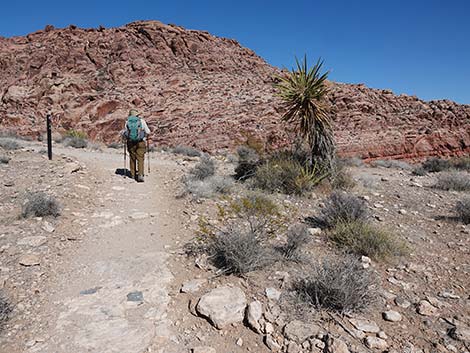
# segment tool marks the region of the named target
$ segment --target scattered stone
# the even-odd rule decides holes
[[[461,299],[461,297],[460,296],[453,293],[448,292],[444,291],[438,294],[440,297],[448,299]]]
[[[266,334],[270,334],[274,333],[274,328],[273,324],[269,323],[271,322],[266,322],[264,327],[264,331]]]
[[[353,318],[349,319],[350,323],[357,329],[364,332],[372,333],[376,333],[380,332],[380,329],[378,325],[374,322],[370,320],[364,319],[356,319]]]
[[[379,338],[384,339],[384,340],[388,338],[388,337],[384,331],[380,331],[377,335]]]
[[[203,285],[208,281],[205,279],[194,279],[183,283],[183,284],[180,291],[182,292],[180,293],[193,293],[198,291],[202,285]]]
[[[102,288],[103,287],[97,286],[99,287],[96,287],[88,289],[83,290],[78,293],[81,295],[88,295],[95,294],[98,290]]]
[[[67,163],[64,167],[65,173],[70,174],[80,171],[82,169],[80,165],[79,164],[75,162],[70,162],[72,163]]]
[[[253,301],[247,306],[246,313],[246,320],[248,324],[255,332],[260,333],[261,333],[261,327],[259,323],[260,318],[261,319],[263,311],[262,308],[262,304],[258,301]]]
[[[425,300],[421,300],[418,305],[417,310],[417,311],[420,315],[427,316],[436,316],[438,313],[438,309],[429,303],[429,301]]]
[[[294,342],[290,342],[288,345],[287,349],[287,353],[300,353],[301,349],[301,348],[298,344]]]
[[[245,309],[247,305],[245,295],[241,289],[236,287],[221,286],[213,290],[201,297],[196,307],[197,312],[201,315],[209,319],[210,321],[216,328],[221,329],[230,324],[243,321]]]
[[[47,242],[47,238],[44,236],[28,236],[23,238],[22,238],[17,241],[17,245],[29,246],[34,247],[38,247],[46,243]]]
[[[387,348],[388,346],[387,342],[385,340],[378,337],[375,337],[369,336],[365,338],[365,346],[371,349],[380,349],[382,350]]]
[[[236,345],[242,347],[243,345],[243,340],[242,338],[238,338],[237,342],[236,340]]]
[[[299,320],[295,320],[287,324],[284,329],[284,333],[285,337],[291,341],[297,342],[297,343],[301,344],[309,338],[315,336],[322,331],[321,327],[315,324],[311,323],[305,323]]]
[[[394,301],[396,305],[400,307],[405,309],[409,307],[410,307],[411,303],[407,300],[401,297],[396,297]]]
[[[384,320],[392,322],[398,322],[402,320],[402,316],[399,312],[391,310],[387,311],[382,313]]]
[[[460,341],[466,343],[470,343],[470,328],[462,326],[463,325],[456,325],[456,326],[450,329],[449,332],[449,336],[458,341]]]
[[[29,267],[30,266],[40,265],[40,260],[38,256],[34,254],[25,254],[27,255],[22,255],[19,260],[19,264]]]
[[[326,344],[326,352],[329,353],[348,353],[350,352],[346,344],[340,339],[329,336],[327,341]]]
[[[321,228],[308,228],[308,231],[310,235],[315,236],[321,234],[322,231]]]
[[[46,222],[45,221],[42,227],[42,229],[48,233],[52,233],[56,230],[55,229],[50,223]]]
[[[145,219],[149,217],[149,214],[144,212],[136,212],[130,215],[129,214],[129,218],[133,220],[140,220]]]
[[[369,268],[369,267],[371,264],[371,259],[369,257],[365,256],[361,256],[361,262],[362,266],[364,269]]]
[[[192,353],[216,353],[216,350],[214,348],[205,346],[198,346],[200,347],[195,347],[192,349]]]
[[[121,186],[114,186],[113,185],[112,190],[119,191],[123,191],[127,189]]]
[[[135,291],[127,294],[127,301],[134,302],[142,302],[144,301],[143,294],[141,291]]]
[[[281,346],[277,343],[271,335],[266,335],[264,340],[266,345],[271,351],[276,352],[280,351],[281,350]]]
[[[270,287],[268,288],[266,288],[265,292],[268,299],[272,300],[277,301],[279,300],[282,293],[278,290],[274,288]]]

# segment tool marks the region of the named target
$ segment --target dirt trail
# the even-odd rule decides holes
[[[88,152],[68,149],[59,151],[78,159],[98,178],[95,202],[99,205],[95,209],[85,210],[76,217],[87,220],[87,235],[77,250],[75,255],[70,257],[52,283],[49,302],[42,310],[44,316],[48,317],[48,326],[44,333],[43,342],[36,342],[27,352],[56,353],[71,352],[78,353],[85,352],[108,353],[173,352],[172,336],[167,311],[169,301],[168,288],[173,278],[167,263],[179,220],[168,211],[174,199],[165,189],[165,181],[174,166],[171,161],[153,160],[153,171],[143,184],[115,174],[116,168],[122,166],[122,155],[115,153]]]

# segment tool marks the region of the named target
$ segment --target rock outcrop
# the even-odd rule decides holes
[[[72,129],[86,131],[90,138],[107,142],[114,141],[129,108],[136,107],[154,130],[157,144],[164,145],[186,144],[208,151],[236,147],[252,135],[273,147],[285,145],[290,141],[280,120],[281,113],[273,85],[280,70],[269,65],[252,51],[242,47],[235,40],[215,37],[206,32],[189,30],[155,21],[141,21],[118,28],[81,29],[74,26],[58,30],[49,25],[43,30],[22,37],[0,38],[0,129],[13,129],[21,134],[38,137],[45,132],[44,116],[50,112],[54,117],[55,129],[61,131]],[[329,97],[339,149],[342,154],[367,158],[410,158],[431,155],[460,154],[470,150],[470,106],[457,104],[448,100],[427,102],[405,95],[397,96],[386,90],[371,89],[361,85],[332,83]]]

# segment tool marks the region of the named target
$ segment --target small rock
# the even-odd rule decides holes
[[[406,215],[407,213],[408,212],[404,209],[401,209],[397,212],[402,215]]]
[[[83,290],[78,293],[81,295],[88,295],[95,294],[98,290],[102,288],[102,287],[97,286],[99,287],[96,287]]]
[[[129,218],[133,220],[140,220],[145,219],[149,217],[149,214],[144,212],[136,212],[130,215],[129,214]]]
[[[365,338],[365,346],[371,349],[380,349],[382,350],[386,349],[388,345],[386,341],[385,340],[378,337],[375,337],[369,336]]]
[[[374,322],[370,320],[362,319],[356,319],[352,318],[348,320],[350,321],[350,323],[357,329],[364,332],[372,333],[376,333],[380,332],[380,327]]]
[[[322,331],[321,327],[315,324],[311,323],[305,323],[299,320],[295,320],[287,324],[284,329],[284,333],[285,337],[291,341],[297,342],[297,343],[301,344],[309,338],[315,336]]]
[[[270,334],[274,333],[274,328],[273,324],[269,323],[271,322],[266,322],[264,327],[264,331],[266,334]]]
[[[418,305],[417,310],[417,311],[420,315],[427,316],[436,316],[438,313],[438,309],[432,305],[426,300],[421,300]]]
[[[326,344],[326,352],[329,353],[348,353],[350,352],[346,344],[341,340],[340,339],[329,336],[327,341]]]
[[[379,338],[383,339],[387,339],[388,337],[384,331],[380,331],[377,335]]]
[[[266,288],[265,292],[268,299],[272,300],[277,301],[279,300],[282,293],[278,290],[274,288],[270,287],[268,288]]]
[[[443,298],[450,299],[458,299],[462,298],[460,296],[453,293],[448,292],[444,291],[442,293],[441,291],[438,295]]]
[[[308,231],[310,235],[315,236],[321,234],[322,231],[321,228],[308,228]]]
[[[402,316],[399,312],[391,310],[387,311],[382,313],[384,320],[392,322],[398,322],[402,320]]]
[[[264,341],[266,345],[271,351],[276,352],[280,351],[281,350],[281,346],[275,341],[271,335],[266,335]]]
[[[200,347],[195,347],[192,349],[192,353],[216,353],[216,350],[214,348],[205,346],[198,346]]]
[[[143,302],[143,293],[140,291],[135,291],[127,294],[127,301],[134,302]]]
[[[22,245],[34,247],[38,247],[46,243],[47,242],[47,238],[43,236],[30,236],[19,239],[17,242],[17,245]]]
[[[210,321],[216,328],[221,329],[230,324],[241,322],[243,321],[245,312],[246,304],[247,306],[245,295],[241,289],[236,287],[221,286],[202,296],[197,305],[196,309],[199,314],[209,319]]]
[[[258,301],[253,301],[247,306],[246,313],[246,320],[248,324],[255,332],[260,333],[261,333],[261,327],[259,323],[259,321],[261,318],[263,313],[262,304]]]
[[[293,342],[289,342],[287,349],[287,353],[300,353],[301,349],[299,345],[297,343]]]
[[[46,221],[42,227],[42,229],[48,233],[52,233],[56,230],[55,229],[50,223],[47,222]]]
[[[194,279],[183,283],[183,284],[180,291],[182,292],[180,293],[193,293],[198,291],[202,285],[203,285],[208,281],[205,279]]]
[[[237,342],[236,340],[236,345],[242,347],[243,345],[243,340],[242,338],[238,338]]]
[[[40,265],[40,260],[38,256],[34,254],[25,254],[27,255],[22,255],[19,260],[19,264],[29,267],[30,266]]]
[[[394,301],[396,305],[402,308],[407,308],[412,304],[409,301],[401,297],[396,297]]]

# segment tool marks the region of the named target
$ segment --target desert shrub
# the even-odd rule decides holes
[[[66,138],[67,137],[74,138],[84,139],[85,140],[87,139],[87,135],[85,132],[77,130],[71,129],[65,133]]]
[[[437,177],[437,181],[434,186],[439,189],[444,190],[448,190],[463,191],[470,190],[470,174],[466,172],[451,171],[451,172],[440,173]]]
[[[363,174],[359,176],[358,175],[357,179],[360,184],[362,184],[363,187],[368,188],[376,188],[378,183],[380,180],[380,178],[375,176],[366,174]]]
[[[335,172],[332,178],[331,184],[333,188],[334,189],[345,190],[352,189],[356,184],[350,173],[343,164],[338,164]]]
[[[287,235],[287,239],[286,243],[282,246],[277,249],[281,252],[283,257],[289,260],[298,260],[300,257],[300,251],[303,246],[309,241],[309,235],[307,227],[303,224],[295,224],[288,228]]]
[[[459,220],[466,224],[470,224],[470,198],[466,198],[457,202],[455,209],[457,216]]]
[[[334,228],[330,230],[329,237],[336,245],[345,250],[355,254],[367,256],[377,260],[389,258],[396,256],[404,255],[406,248],[403,242],[399,241],[395,236],[385,230],[379,228],[370,224],[360,221],[345,222],[337,223]]]
[[[436,157],[431,157],[426,160],[426,161],[422,163],[422,168],[427,172],[433,173],[447,170],[451,168],[451,163],[447,160]]]
[[[458,170],[470,171],[470,157],[455,157],[450,160],[450,163],[452,167]]]
[[[86,139],[79,137],[65,137],[63,141],[64,145],[68,147],[81,148],[85,148],[88,146],[88,142]]]
[[[190,176],[198,180],[203,180],[215,174],[215,161],[209,156],[205,154],[203,154],[200,159],[200,160],[193,169],[190,170]]]
[[[12,311],[12,306],[3,292],[4,291],[0,289],[0,332],[3,330],[4,326],[8,320],[10,315]]]
[[[225,274],[234,274],[241,275],[264,267],[270,264],[274,261],[274,257],[267,247],[263,245],[261,239],[251,232],[247,232],[239,229],[230,229],[232,231],[222,232],[216,236],[211,237],[208,243],[207,248],[208,254],[212,263]]]
[[[184,181],[186,192],[191,193],[196,199],[205,198],[210,198],[217,194],[225,194],[229,193],[234,183],[234,181],[231,177],[215,175],[202,180],[191,178],[186,178]]]
[[[364,163],[362,159],[358,157],[337,157],[337,165],[341,167],[363,167],[364,165]]]
[[[0,164],[8,164],[10,162],[10,158],[6,156],[2,156],[4,155],[0,156]]]
[[[237,150],[238,159],[238,163],[235,169],[235,178],[238,180],[245,180],[251,177],[255,174],[257,168],[261,161],[259,154],[253,149],[249,147],[245,146],[240,146]]]
[[[103,145],[100,143],[94,143],[92,142],[90,143],[91,142],[87,143],[87,146],[90,150],[95,151],[102,151],[103,149]]]
[[[179,145],[174,147],[171,150],[173,153],[178,154],[184,155],[190,157],[199,157],[201,154],[201,152],[195,148],[189,146]]]
[[[377,296],[376,291],[376,281],[372,274],[363,268],[361,263],[356,259],[349,256],[335,259],[326,259],[320,264],[314,266],[310,273],[303,278],[295,282],[293,286],[294,291],[302,301],[319,309],[326,309],[341,313],[362,311],[368,307],[374,301]]]
[[[42,192],[35,192],[27,195],[27,200],[22,209],[22,215],[24,218],[32,216],[37,217],[51,216],[56,217],[60,215],[60,210],[61,208],[59,203],[54,197]]]
[[[324,207],[320,209],[320,215],[309,219],[311,222],[326,228],[332,228],[337,224],[342,222],[363,221],[369,217],[369,212],[365,200],[361,199],[354,195],[339,191],[335,191],[326,199]]]
[[[11,138],[0,138],[0,147],[1,147],[6,150],[16,150],[21,148],[21,145],[15,140]]]
[[[404,161],[397,160],[393,160],[389,159],[390,160],[376,160],[371,162],[370,164],[375,167],[379,167],[390,168],[406,170],[412,170],[413,167],[408,163]]]
[[[287,157],[287,158],[277,156],[267,161],[257,168],[253,180],[253,186],[271,192],[278,192],[286,194],[291,194],[302,195],[309,191],[328,176],[321,171],[313,166],[311,170],[295,159]]]
[[[418,176],[423,176],[427,175],[427,172],[425,168],[421,165],[418,165],[414,167],[412,171],[412,174]]]

